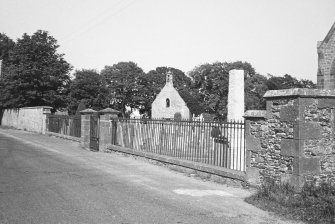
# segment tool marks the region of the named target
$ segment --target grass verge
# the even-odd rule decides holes
[[[289,219],[301,220],[307,223],[320,224],[335,224],[335,186],[328,183],[322,183],[318,185],[314,182],[306,183],[301,190],[302,191],[296,192],[289,184],[278,184],[273,180],[266,180],[263,185],[260,186],[255,194],[245,199],[247,202],[254,205],[264,210],[274,212]]]

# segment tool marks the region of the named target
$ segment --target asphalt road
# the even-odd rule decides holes
[[[53,137],[45,136],[21,131],[0,129],[0,223],[145,223],[263,223],[292,223],[281,220],[244,202],[243,198],[249,195],[250,191],[225,186],[188,177],[183,174],[130,157],[126,157],[114,154],[97,153],[84,150],[76,143]]]

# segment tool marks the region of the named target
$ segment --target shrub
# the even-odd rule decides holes
[[[316,181],[310,182],[306,182],[298,193],[293,187],[288,184],[277,183],[274,179],[267,179],[258,189],[256,193],[245,200],[254,205],[263,209],[273,211],[286,217],[306,221],[309,223],[317,224],[335,223],[335,186],[330,183],[323,182],[318,185]]]

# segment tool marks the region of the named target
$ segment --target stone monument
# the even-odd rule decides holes
[[[238,70],[234,69],[234,70],[229,71],[229,81],[228,104],[228,109],[227,122],[236,121],[236,124],[230,123],[226,124],[228,129],[228,136],[231,136],[229,144],[230,160],[230,168],[244,171],[245,158],[244,145],[244,130],[243,121],[245,103],[244,102],[244,70]]]
[[[244,110],[244,70],[238,70],[234,69],[234,70],[229,71],[229,82],[228,103],[228,109],[227,120],[230,121],[230,120],[241,121],[243,120]]]

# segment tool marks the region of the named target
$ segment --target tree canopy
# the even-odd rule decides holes
[[[114,108],[121,111],[125,115],[127,105],[131,108],[138,108],[143,98],[140,93],[140,88],[139,81],[140,77],[144,74],[143,70],[139,67],[133,62],[120,62],[111,66],[106,66],[101,72],[102,78],[103,76],[104,83],[111,93],[109,97]]]
[[[199,95],[199,100],[203,105],[205,112],[212,114],[213,112],[218,117],[223,117],[227,113],[226,104],[227,106],[228,86],[228,73],[225,67],[225,64],[220,62],[216,62],[211,64],[207,63],[196,67],[189,73],[194,82],[194,88],[198,91]]]
[[[316,88],[316,83],[315,85],[312,81],[304,79],[298,80],[290,75],[286,74],[285,75],[281,77],[279,76],[275,76],[268,74],[269,75],[269,79],[267,80],[266,84],[269,90],[287,89],[294,88]]]
[[[262,108],[264,103],[262,96],[265,92],[267,88],[264,85],[266,77],[256,74],[255,69],[247,62],[236,61],[231,63],[223,62],[216,62],[211,64],[207,63],[196,67],[188,74],[193,78],[194,83],[193,87],[199,92],[200,97],[198,98],[203,105],[204,109],[207,113],[215,114],[218,119],[225,119],[227,112],[227,108],[229,77],[229,71],[233,69],[243,69],[245,72],[245,93],[246,109]]]
[[[70,64],[65,61],[62,54],[57,53],[58,46],[56,40],[45,31],[39,30],[32,35],[24,34],[9,51],[6,68],[2,78],[2,87],[0,91],[0,101],[1,107],[10,108],[29,106],[39,106],[43,105],[57,108],[65,106],[65,96],[68,85],[70,79],[68,74],[71,69]]]
[[[187,74],[176,68],[161,66],[146,73],[135,62],[120,62],[110,66],[105,66],[100,73],[91,69],[76,70],[72,81],[68,75],[72,68],[70,64],[64,60],[63,55],[57,52],[59,46],[55,38],[49,35],[48,32],[39,30],[32,35],[25,34],[15,42],[4,34],[0,33],[0,60],[2,60],[2,75],[0,79],[0,108],[15,108],[27,106],[51,106],[55,108],[68,108],[69,112],[73,114],[87,107],[97,110],[110,106],[121,111],[125,116],[126,108],[139,109],[141,113],[145,113],[150,116],[152,103],[165,84],[167,71],[173,72],[173,84],[193,114],[206,112],[220,119],[226,119],[229,78],[229,70],[234,69],[242,69],[246,72],[244,76],[245,90],[245,109],[265,109],[265,103],[263,96],[267,90],[294,88],[317,88],[312,81],[304,79],[299,80],[287,74],[283,76],[268,75],[268,77],[258,74],[250,63],[240,61],[207,63],[197,66]]]
[[[87,107],[91,108],[95,110],[100,110],[105,108],[109,106],[109,100],[108,96],[109,92],[106,86],[104,85],[102,77],[98,72],[94,70],[89,70],[84,69],[78,70],[74,73],[75,78],[71,82],[69,88],[68,109],[71,114],[75,113],[77,108],[80,103]]]
[[[0,60],[2,60],[2,67],[6,67],[7,64],[9,59],[9,52],[14,48],[15,44],[15,42],[7,36],[4,34],[0,33]]]

